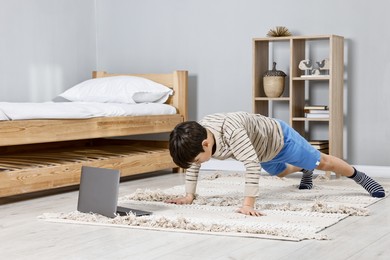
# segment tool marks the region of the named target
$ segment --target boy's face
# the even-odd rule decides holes
[[[207,139],[202,142],[202,145],[204,152],[199,153],[195,158],[193,162],[197,164],[200,164],[205,162],[209,160],[211,160],[210,159],[212,155],[212,145]]]

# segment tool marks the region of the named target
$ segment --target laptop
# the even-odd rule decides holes
[[[132,213],[138,216],[150,215],[151,212],[141,210],[122,207],[117,206],[119,188],[120,178],[120,171],[112,169],[100,168],[86,166],[82,166],[79,192],[77,210],[86,213],[97,213],[112,218],[118,214],[122,216]]]

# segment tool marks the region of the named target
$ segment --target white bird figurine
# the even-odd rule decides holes
[[[325,58],[327,59],[325,59],[320,62],[316,62],[320,70],[328,70],[329,68],[329,59]]]
[[[300,61],[299,66],[298,65],[299,69],[304,70],[308,70],[312,69],[312,64],[311,60],[308,59]]]

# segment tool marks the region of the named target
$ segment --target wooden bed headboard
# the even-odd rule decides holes
[[[188,111],[186,102],[188,95],[187,91],[188,83],[188,71],[179,71],[179,70],[172,73],[162,74],[120,74],[108,73],[104,71],[95,71],[91,74],[93,78],[97,78],[117,76],[136,76],[146,78],[166,86],[172,88],[174,92],[174,95],[168,99],[167,103],[177,108],[179,114],[181,114],[186,121],[188,118]]]

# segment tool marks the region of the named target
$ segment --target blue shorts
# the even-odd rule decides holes
[[[307,142],[303,137],[292,128],[283,121],[278,120],[281,126],[284,136],[284,145],[282,149],[272,160],[265,162],[260,163],[262,168],[266,171],[271,175],[277,175],[283,171],[287,168],[286,163],[295,166],[303,168],[301,169],[311,170],[315,169],[320,163],[321,153]]]

